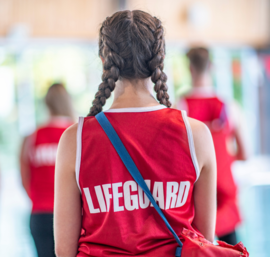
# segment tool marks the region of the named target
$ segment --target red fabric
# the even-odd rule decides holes
[[[247,250],[241,242],[233,246],[221,241],[218,241],[218,246],[211,243],[204,238],[199,235],[197,235],[193,232],[188,230],[183,229],[182,235],[184,238],[184,243],[183,245],[181,257],[237,257],[241,256],[248,257],[249,257],[249,252],[248,254]]]
[[[188,116],[206,123],[209,127],[212,135],[216,153],[217,167],[217,211],[216,232],[217,236],[222,236],[234,231],[236,226],[240,221],[240,217],[237,204],[237,188],[234,181],[231,170],[231,165],[233,161],[233,157],[227,151],[226,141],[232,132],[229,126],[229,123],[227,117],[225,105],[217,96],[209,97],[199,97],[197,94],[195,98],[191,95],[185,98],[187,105]]]
[[[57,119],[55,118],[45,125],[36,130],[29,138],[29,155],[30,177],[30,190],[29,192],[32,203],[32,213],[53,213],[54,193],[54,175],[56,152],[59,141],[62,134],[65,130],[68,127],[72,124],[70,120],[64,119]]]
[[[82,133],[82,150],[79,183],[82,193],[82,205],[83,209],[82,226],[82,233],[79,240],[79,250],[78,257],[93,256],[174,256],[177,244],[162,220],[153,207],[147,205],[143,210],[137,187],[130,193],[133,197],[133,204],[138,202],[138,209],[127,210],[126,198],[128,190],[123,189],[128,181],[132,181],[136,184],[127,170],[104,132],[94,117],[87,117],[84,121]],[[162,187],[164,191],[165,207],[167,198],[168,182],[182,183],[179,182],[190,182],[190,187],[185,204],[180,207],[164,209],[164,213],[169,222],[179,236],[183,228],[187,228],[193,231],[192,222],[194,218],[193,187],[196,177],[195,169],[191,158],[186,129],[181,113],[177,110],[167,108],[150,112],[128,113],[105,113],[121,139],[145,180],[151,180],[150,191],[153,192],[153,186],[162,181]],[[105,199],[104,212],[98,199],[96,189],[102,189],[101,198],[106,198],[103,187],[106,183],[112,186],[109,190],[112,196],[109,209]],[[94,208],[100,212],[91,214],[86,197],[85,189],[89,190]],[[114,183],[123,183],[117,190],[121,195],[118,199],[114,198],[116,191],[112,190]],[[116,212],[115,204],[118,200],[123,209]],[[179,196],[179,190],[176,195]]]

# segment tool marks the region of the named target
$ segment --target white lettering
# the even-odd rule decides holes
[[[101,186],[95,186],[94,189],[95,187],[96,194],[99,204],[101,211],[102,212],[106,212],[106,208],[104,199],[102,191]]]
[[[150,201],[146,195],[145,192],[144,194],[142,188],[138,186],[139,202],[141,208],[144,209],[148,207],[150,202]],[[150,189],[150,180],[145,180],[145,182],[148,188]]]
[[[100,209],[98,208],[95,209],[93,205],[92,199],[90,193],[89,188],[83,188],[84,193],[87,201],[90,213],[99,213],[100,211]]]
[[[107,212],[109,212],[110,206],[110,199],[112,199],[112,194],[109,193],[109,188],[111,188],[111,184],[106,184],[102,185],[106,201],[107,208]]]
[[[154,200],[160,204],[158,204],[160,208],[160,209],[164,209],[164,195],[163,186],[163,182],[156,182],[154,183],[153,194],[152,192],[153,198],[156,199]],[[151,206],[153,206],[152,203]]]
[[[177,199],[177,195],[176,194],[178,191],[179,184],[176,182],[167,182],[167,186],[166,201],[166,209],[173,208],[175,208],[175,204]]]
[[[43,144],[39,145],[35,148],[34,157],[34,162],[36,166],[51,166],[55,165],[57,150],[58,145],[54,143],[55,144]]]
[[[120,182],[111,184],[106,184],[94,186],[94,188],[96,195],[95,201],[94,203],[92,198],[88,187],[84,188],[83,189],[90,213],[110,212],[111,202],[113,200],[113,211],[116,212],[127,210],[132,211],[140,208],[145,210],[148,206],[153,207],[153,206],[147,196],[134,180],[131,180],[124,183]],[[191,185],[189,181],[183,181],[179,183],[171,181],[172,182],[167,182],[166,189],[166,199],[163,191],[165,190],[163,182],[154,182],[152,192],[153,197],[161,209],[166,210],[180,207],[184,205],[187,201]],[[145,180],[146,184],[150,191],[151,180]],[[96,198],[100,208],[95,208],[93,203],[97,204],[96,202]]]
[[[118,182],[120,183],[113,183],[112,185],[113,193],[113,197],[114,211],[116,212],[125,210],[123,206],[119,206],[119,198],[122,197],[123,197],[123,193],[119,193],[118,188],[121,187],[122,187],[122,182]]]
[[[184,205],[186,202],[188,195],[190,187],[190,182],[188,181],[183,181],[185,182],[181,182],[180,184],[178,196],[176,207],[180,207]]]
[[[124,196],[125,208],[130,211],[134,210],[139,208],[138,203],[138,195],[131,195],[130,192],[131,191],[137,191],[137,183],[134,181],[128,181],[126,182],[125,182],[123,187],[124,191]],[[131,187],[131,190],[130,189]]]
[[[47,145],[47,160],[48,164],[55,163],[56,159],[57,149],[57,144],[55,148],[54,145]]]

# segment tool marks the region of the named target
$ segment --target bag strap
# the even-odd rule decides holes
[[[169,223],[161,210],[154,199],[149,189],[139,171],[137,167],[129,154],[126,149],[113,127],[103,112],[100,112],[95,116],[97,120],[107,135],[124,164],[133,178],[142,189],[158,213],[165,223],[167,227],[174,237],[179,246],[176,250],[175,256],[180,257],[183,244],[182,243],[177,235]]]

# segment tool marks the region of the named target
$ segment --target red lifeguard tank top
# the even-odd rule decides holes
[[[54,177],[55,163],[57,148],[60,138],[65,129],[69,127],[72,123],[70,119],[65,117],[60,117],[58,118],[52,118],[49,123],[39,128],[28,138],[29,144],[29,152],[28,154],[30,170],[30,185],[29,192],[30,198],[32,202],[32,213],[53,213],[54,195]]]
[[[77,134],[77,151],[76,174],[77,182],[81,191],[83,215],[82,220],[82,231],[79,241],[77,257],[100,256],[174,256],[177,244],[160,217],[156,212],[143,192],[131,176],[104,132],[94,116],[79,119]],[[137,108],[113,109],[104,113],[116,131],[149,187],[151,192],[171,225],[180,237],[183,228],[194,230],[192,224],[194,217],[193,186],[199,175],[198,164],[196,158],[191,130],[185,113],[174,109],[167,108],[160,106]]]

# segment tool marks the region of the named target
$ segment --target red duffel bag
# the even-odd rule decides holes
[[[219,245],[215,245],[207,240],[203,237],[198,235],[192,231],[185,229],[183,229],[182,233],[182,237],[184,238],[181,255],[181,257],[241,257],[239,256],[247,257],[250,255],[249,254],[244,246],[242,242],[240,242],[234,246],[233,246],[221,241],[217,241]]]

